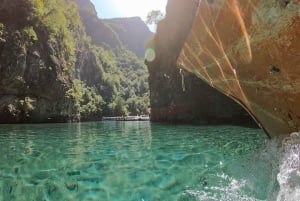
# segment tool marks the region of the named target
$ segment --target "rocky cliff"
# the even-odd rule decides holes
[[[88,0],[73,0],[78,6],[78,10],[82,20],[85,26],[85,28],[87,35],[91,37],[91,42],[96,45],[101,46],[108,48],[119,48],[123,45],[122,44],[118,36],[114,31],[105,21],[98,18],[97,13],[93,4]]]
[[[94,5],[90,1],[82,0],[72,0],[78,4],[79,12],[85,27],[87,34],[92,38],[92,43],[98,45],[111,49],[118,49],[124,47],[129,50],[136,54],[139,57],[143,59],[146,42],[150,39],[153,34],[145,24],[140,17],[121,18],[109,19],[99,19],[95,10]]]
[[[299,87],[300,83],[299,77],[300,73],[300,14],[300,0],[255,0],[249,1],[221,0],[209,1],[199,1],[195,16],[187,38],[181,51],[178,61],[179,66],[196,75],[207,83],[235,100],[248,110],[270,136],[275,136],[300,131],[300,108],[298,103],[300,99]],[[185,1],[185,4],[192,4],[193,0]],[[190,15],[185,15],[184,19],[189,19]]]
[[[147,108],[147,83],[143,81],[147,79],[146,68],[141,60],[123,45],[117,34],[113,35],[114,31],[104,22],[97,18],[94,6],[88,1],[72,1],[66,0],[48,1],[34,0],[30,1],[24,0],[4,0],[0,6],[0,123],[43,122],[61,122],[87,120],[98,120],[104,115],[135,114],[144,112]],[[79,15],[78,10],[85,8],[85,13],[87,17]],[[90,23],[101,24],[92,30]],[[104,34],[97,35],[99,30]]]
[[[82,0],[72,0],[79,5],[78,9],[87,34],[91,39],[92,44],[97,48],[102,49],[92,56],[98,63],[92,67],[96,62],[93,60],[88,59],[85,65],[90,67],[80,69],[81,79],[89,85],[97,88],[106,103],[103,108],[104,115],[134,115],[147,113],[149,104],[148,75],[147,69],[143,62],[144,51],[146,43],[152,35],[147,26],[139,17],[110,19],[103,20],[98,18],[94,7],[90,1]],[[100,70],[101,73],[96,73]]]
[[[67,92],[72,86],[72,75],[71,70],[74,66],[74,58],[69,49],[79,50],[82,45],[81,41],[77,39],[83,35],[80,29],[72,31],[61,32],[56,29],[60,27],[49,26],[46,21],[51,19],[51,13],[46,18],[45,13],[41,10],[36,10],[35,7],[39,2],[33,2],[22,0],[11,0],[2,2],[0,6],[0,109],[0,122],[46,122],[50,121],[59,122],[64,122],[68,120],[78,120],[77,111],[71,98],[66,96]],[[71,22],[70,16],[64,16],[67,21]],[[71,43],[67,40],[75,38]],[[44,15],[43,19],[38,16]],[[64,4],[60,5],[69,7]],[[70,15],[73,14],[71,9]]]
[[[239,124],[254,125],[254,122],[244,109],[224,95],[214,89],[192,74],[179,68],[176,63],[181,49],[191,28],[196,11],[197,11],[198,1],[169,0],[166,9],[166,18],[159,22],[155,36],[147,51],[152,56],[146,57],[146,62],[150,74],[149,79],[151,110],[151,120],[156,121],[183,122],[212,123],[226,123]],[[153,48],[154,52],[150,49]]]

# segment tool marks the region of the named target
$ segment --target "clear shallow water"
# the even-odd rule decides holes
[[[207,127],[203,126],[174,126],[158,124],[147,122],[99,122],[95,123],[65,124],[25,125],[0,125],[0,201],[58,201],[62,200],[89,201],[201,201],[221,200],[225,201],[286,200],[299,200],[300,179],[299,138],[297,133],[285,140],[279,139],[269,140],[261,130],[256,129],[228,126]]]

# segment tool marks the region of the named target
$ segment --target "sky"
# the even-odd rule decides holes
[[[98,14],[99,19],[100,18],[108,18],[127,17],[140,16],[144,21],[149,11],[154,10],[161,10],[164,14],[165,12],[165,7],[167,3],[167,0],[91,0],[95,6]]]

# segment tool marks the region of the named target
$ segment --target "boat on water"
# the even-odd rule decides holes
[[[138,115],[136,116],[125,116],[109,117],[103,117],[102,120],[105,121],[149,121],[150,119],[149,115]]]
[[[192,26],[179,55],[177,65],[181,68],[193,73],[213,87],[235,100],[247,110],[270,137],[287,134],[300,130],[300,14],[300,0],[202,0],[197,3],[197,8]],[[184,2],[188,4],[195,4],[194,0]]]

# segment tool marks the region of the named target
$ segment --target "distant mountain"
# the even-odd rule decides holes
[[[91,37],[91,40],[93,44],[106,47],[109,48],[118,48],[122,46],[122,44],[119,38],[119,37],[111,27],[106,23],[102,20],[98,18],[97,13],[93,4],[88,0],[73,0],[78,6],[78,10],[85,28],[87,35]]]
[[[92,43],[103,46],[109,48],[116,49],[124,47],[136,54],[140,58],[144,56],[144,50],[146,42],[148,41],[153,34],[142,20],[141,18],[137,17],[126,18],[106,19],[99,19],[96,11],[94,5],[90,1],[84,0],[72,0],[77,3],[79,12],[86,30],[86,33],[91,37]]]
[[[119,38],[123,44],[124,45],[130,50],[140,57],[144,57],[144,51],[146,42],[150,39],[153,34],[142,20],[140,17],[132,17],[130,18],[119,18],[104,20],[114,31],[119,37]]]
[[[149,29],[145,23],[138,17],[128,18],[108,19],[110,20],[99,19],[94,6],[89,0],[72,0],[77,4],[79,15],[80,15],[87,34],[91,39],[91,45],[98,47],[103,48],[104,52],[101,56],[102,62],[107,61],[105,65],[102,64],[103,69],[106,73],[106,78],[102,78],[109,87],[102,87],[102,84],[99,84],[99,77],[95,76],[97,72],[88,68],[81,69],[81,79],[90,86],[96,86],[96,88],[100,89],[107,107],[103,107],[103,113],[106,115],[123,115],[127,113],[134,115],[146,113],[149,105],[148,72],[143,60],[145,45],[151,37],[153,33]]]

